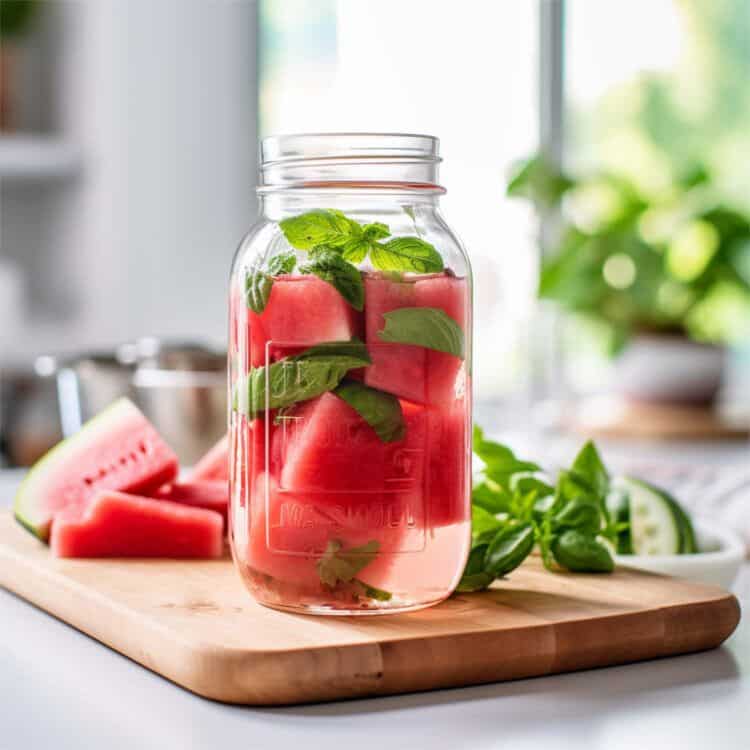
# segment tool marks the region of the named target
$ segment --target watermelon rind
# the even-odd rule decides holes
[[[26,529],[43,541],[48,542],[52,518],[51,513],[44,507],[45,497],[45,488],[58,473],[70,470],[68,462],[83,454],[88,445],[95,445],[96,441],[112,430],[113,426],[128,420],[142,418],[141,413],[133,403],[125,397],[114,402],[97,415],[85,423],[77,433],[60,442],[41,458],[29,471],[18,490],[14,502],[14,514],[17,521]]]

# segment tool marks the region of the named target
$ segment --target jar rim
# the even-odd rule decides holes
[[[371,188],[381,185],[404,185],[405,189],[441,189],[438,182],[438,166],[442,160],[439,154],[439,141],[437,137],[423,134],[360,132],[339,132],[335,133],[306,133],[270,136],[262,139],[260,146],[259,192],[268,192],[273,190],[346,183],[353,188],[359,186]]]

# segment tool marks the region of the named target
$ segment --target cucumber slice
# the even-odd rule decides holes
[[[675,511],[676,504],[665,493],[641,480],[630,477],[623,477],[618,484],[627,491],[629,499],[630,535],[632,552],[637,555],[669,555],[680,554],[683,546],[683,535],[681,519]]]

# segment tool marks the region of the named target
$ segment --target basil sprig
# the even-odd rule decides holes
[[[463,359],[465,355],[465,344],[463,331],[456,321],[439,308],[419,307],[404,307],[384,313],[385,326],[383,330],[378,332],[378,337],[384,342],[416,345],[450,354]]]
[[[359,264],[369,255],[372,265],[378,270],[424,273],[440,272],[444,270],[443,259],[433,245],[418,237],[397,237],[384,242],[390,235],[389,226],[379,222],[363,225],[345,216],[341,211],[334,209],[317,209],[296,216],[283,219],[279,224],[289,244],[296,249],[311,250],[318,246],[324,245],[339,252],[345,261]]]
[[[345,550],[340,540],[334,539],[329,541],[326,549],[315,565],[322,584],[327,587],[333,589],[343,584],[356,584],[361,590],[364,596],[381,601],[388,601],[393,597],[391,593],[372,586],[356,577],[366,567],[376,558],[381,544],[376,540],[371,540],[363,545]]]
[[[252,417],[265,410],[282,408],[313,398],[336,388],[348,371],[372,364],[366,346],[361,341],[354,339],[348,342],[334,342],[318,344],[295,356],[288,357],[272,364],[251,369],[247,379],[247,402],[238,402],[238,408]]]
[[[553,570],[557,567],[580,572],[611,572],[615,565],[605,540],[615,541],[626,526],[610,515],[606,501],[610,488],[609,476],[594,444],[587,441],[569,469],[560,472],[554,486],[541,477],[539,466],[535,463],[518,459],[508,447],[486,439],[481,429],[474,427],[474,452],[485,464],[483,472],[474,485],[472,495],[472,550],[457,591],[475,591],[485,589],[497,578],[506,575],[520,565],[535,546],[539,547],[545,567]]]

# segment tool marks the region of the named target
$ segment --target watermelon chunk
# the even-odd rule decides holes
[[[60,511],[82,514],[99,490],[110,490],[145,494],[175,479],[179,469],[177,457],[139,410],[128,399],[120,399],[84,425],[79,432],[58,444],[33,466],[16,495],[14,507],[15,517],[29,530],[43,540],[48,540],[52,521]]]
[[[366,310],[366,341],[373,363],[365,372],[365,381],[368,385],[390,392],[402,398],[424,404],[439,405],[455,400],[464,390],[462,360],[452,355],[411,345],[382,342],[377,334],[385,327],[384,313],[406,307],[428,307],[441,309],[458,323],[465,332],[468,328],[467,309],[467,285],[465,280],[442,275],[399,281],[371,274],[365,280]]]
[[[300,276],[279,276],[274,281],[266,307],[260,315],[247,308],[248,345],[250,365],[256,367],[266,364],[266,346],[269,341],[285,347],[307,347],[321,342],[346,340],[362,335],[362,315],[354,310],[333,286],[313,275]]]
[[[470,462],[471,450],[468,440],[469,430],[465,400],[461,399],[448,409],[430,409],[428,421],[430,441],[426,471],[427,477],[427,524],[431,527],[447,526],[456,523],[464,522],[470,519]]]
[[[195,465],[190,473],[190,478],[192,482],[205,481],[211,481],[228,480],[229,476],[229,442],[228,435],[224,435]]]
[[[154,498],[182,504],[188,506],[212,510],[222,516],[225,523],[227,518],[229,495],[229,488],[228,481],[191,481],[187,482],[177,482],[158,489],[149,496]]]
[[[220,515],[210,510],[188,507],[184,505],[105,490],[95,494],[82,514],[70,509],[60,512],[54,519],[50,543],[54,556],[67,558],[118,557],[202,558],[217,558],[222,556],[223,550],[222,520]]]

